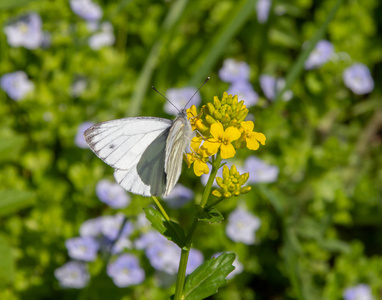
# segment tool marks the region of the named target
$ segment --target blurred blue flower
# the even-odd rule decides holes
[[[259,79],[261,88],[263,92],[267,99],[272,100],[274,100],[276,96],[277,92],[283,89],[285,85],[285,79],[283,78],[276,78],[270,75],[261,75]],[[285,101],[289,101],[293,96],[293,92],[289,90],[288,90],[283,93],[282,98]]]
[[[68,251],[69,256],[73,259],[85,261],[93,261],[96,259],[98,250],[99,248],[99,244],[96,240],[91,237],[77,237],[66,240],[65,243],[66,247]]]
[[[186,270],[186,274],[190,274],[191,273],[198,267],[203,263],[204,259],[202,252],[194,248],[191,248],[189,254],[188,262]]]
[[[262,24],[266,23],[268,19],[270,10],[272,4],[272,0],[258,0],[256,3],[256,8],[257,18],[259,23]]]
[[[244,164],[244,168],[245,172],[249,172],[249,177],[248,182],[249,184],[258,183],[269,183],[274,182],[277,180],[279,172],[279,167],[270,165],[254,156],[249,156],[246,160]]]
[[[178,183],[167,197],[163,197],[163,199],[171,208],[175,209],[179,208],[183,206],[191,200],[193,199],[194,195],[193,191]]]
[[[330,42],[326,40],[320,40],[310,54],[308,58],[305,62],[304,66],[306,70],[314,69],[319,67],[329,61],[332,56],[333,56],[334,52],[334,48],[331,42]]]
[[[244,81],[248,81],[250,69],[248,64],[244,62],[238,62],[233,59],[229,58],[225,60],[224,59],[223,66],[219,71],[219,76],[221,79],[223,81],[231,83]]]
[[[227,89],[227,94],[238,95],[238,100],[244,100],[244,104],[248,107],[254,106],[257,103],[258,99],[258,95],[255,91],[252,85],[247,81],[237,81],[233,83],[232,83],[228,90]]]
[[[201,101],[201,97],[199,93],[196,88],[192,87],[186,87],[184,88],[171,88],[166,91],[166,96],[171,103],[170,104],[167,100],[164,107],[164,111],[169,114],[174,115],[178,115],[179,111],[175,108],[182,109],[183,109],[192,96],[195,94],[195,95],[189,105],[193,105],[197,106],[199,105]]]
[[[260,227],[261,223],[260,219],[244,209],[239,207],[230,214],[228,218],[228,222],[226,228],[226,233],[228,237],[232,240],[236,242],[241,242],[248,245],[254,244],[255,240],[255,233]]]
[[[7,40],[10,46],[14,47],[18,47],[22,46],[28,49],[35,49],[41,46],[46,38],[42,30],[42,23],[41,19],[39,15],[35,13],[31,13],[20,17],[14,21],[4,27],[4,31],[7,37]]]
[[[82,223],[79,230],[80,234],[80,236],[85,237],[85,236],[92,237],[98,237],[101,233],[102,227],[102,223],[101,216],[100,218],[96,218],[87,220]]]
[[[374,298],[372,294],[371,290],[369,286],[365,284],[358,284],[358,285],[346,289],[343,294],[344,300],[373,300]]]
[[[90,278],[86,265],[83,263],[75,261],[70,261],[64,265],[54,271],[54,275],[59,282],[62,287],[69,288],[73,288],[80,289],[86,286]]]
[[[101,223],[101,231],[103,235],[111,241],[114,241],[118,236],[121,229],[121,227],[126,217],[123,213],[119,213],[113,216],[102,216]],[[129,236],[133,230],[133,227],[131,222],[130,221],[126,221],[120,235],[120,238]]]
[[[94,50],[98,50],[102,48],[102,47],[109,46],[113,45],[115,41],[115,37],[113,31],[113,27],[111,23],[107,22],[103,22],[101,25],[100,32],[98,32],[92,35],[89,39],[88,44],[89,42],[89,47]]]
[[[109,180],[103,179],[105,180],[101,180],[97,183],[96,190],[96,194],[100,200],[108,205],[113,208],[124,208],[128,206],[131,200],[130,196],[126,192],[121,186],[116,183]]]
[[[70,95],[73,97],[77,97],[81,96],[86,89],[88,84],[87,79],[81,76],[76,76],[78,77],[74,79],[70,88]]]
[[[156,244],[163,242],[163,237],[159,232],[152,230],[149,231],[143,234],[138,238],[134,241],[135,245],[136,248],[142,250],[142,249],[146,249]]]
[[[139,214],[138,214],[137,218],[134,224],[134,228],[142,232],[146,232],[150,230],[151,228],[151,222],[146,218],[146,214],[145,213],[141,213]]]
[[[97,4],[93,2],[90,0],[70,0],[70,6],[73,12],[83,19],[87,21],[95,21],[99,20],[102,16],[103,13],[101,7]]]
[[[30,92],[34,89],[34,84],[28,78],[26,73],[22,71],[16,71],[16,72],[5,74],[0,78],[0,83],[2,90],[6,92],[11,99],[18,101],[22,99]]]
[[[77,146],[84,149],[89,148],[89,147],[85,140],[84,135],[83,135],[86,130],[93,125],[95,124],[93,123],[88,121],[79,125],[75,138],[75,141],[74,141]]]
[[[140,267],[138,259],[134,255],[130,254],[122,254],[114,261],[108,264],[107,269],[107,273],[112,279],[115,285],[121,288],[142,283],[145,278],[145,274],[144,270]]]
[[[359,95],[369,93],[374,89],[374,81],[368,68],[365,64],[357,63],[349,67],[344,70],[343,74],[343,78],[345,85],[355,93]]]
[[[129,238],[125,237],[121,237],[113,244],[111,250],[109,251],[113,254],[118,254],[122,252],[126,249],[132,249],[133,247],[133,243]]]
[[[243,272],[244,268],[243,264],[238,260],[238,257],[236,253],[235,252],[236,257],[233,263],[232,264],[235,268],[232,272],[227,275],[226,279],[231,279],[237,275]],[[211,256],[214,258],[215,258],[219,257],[223,252],[218,252]]]

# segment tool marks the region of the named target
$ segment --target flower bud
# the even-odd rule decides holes
[[[213,113],[213,115],[216,120],[220,120],[222,118],[222,114],[217,110],[216,109]]]
[[[208,101],[207,106],[209,114],[213,114],[215,110],[215,108],[213,104],[209,102]]]
[[[249,186],[245,186],[247,187],[243,187],[240,189],[240,193],[243,194],[248,193],[251,189],[251,187]]]
[[[212,193],[215,197],[219,198],[223,196],[222,195],[221,191],[220,191],[216,189],[217,190],[213,190]]]
[[[207,123],[211,125],[217,122],[216,121],[211,115],[206,115],[205,120],[206,118]]]

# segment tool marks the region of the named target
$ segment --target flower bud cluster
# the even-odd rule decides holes
[[[229,169],[225,164],[223,167],[222,178],[218,177],[217,176],[216,181],[220,189],[215,189],[212,193],[215,197],[222,198],[220,197],[229,198],[243,194],[248,193],[252,188],[249,186],[242,187],[247,181],[249,177],[249,173],[240,174],[237,170],[236,166],[234,165]]]

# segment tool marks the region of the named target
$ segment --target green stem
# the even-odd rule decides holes
[[[225,199],[227,198],[224,197],[220,197],[219,199],[210,204],[205,207],[205,210],[207,210],[215,206],[221,202]]]
[[[189,252],[191,248],[194,233],[197,227],[198,223],[198,217],[199,216],[195,215],[189,231],[186,237],[186,242],[185,247],[182,248],[176,284],[176,288],[175,293],[174,300],[180,300],[182,295],[185,281],[187,264],[188,262]],[[213,163],[212,170],[210,175],[201,200],[200,205],[203,209],[205,207],[208,201],[209,196],[211,192],[213,182],[215,179],[218,170],[220,166],[221,160],[220,153],[218,153],[216,158]]]
[[[153,199],[163,216],[166,220],[167,221],[168,221],[169,223],[170,219],[168,215],[163,207],[160,203],[158,199],[154,196],[152,196]]]

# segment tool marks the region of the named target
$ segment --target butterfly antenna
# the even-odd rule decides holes
[[[187,106],[193,98],[205,84],[210,78],[211,77],[207,77],[203,84],[201,85],[193,95],[188,101],[185,106],[186,108]]]
[[[152,85],[152,89],[168,101],[179,113],[179,109],[166,97],[162,94],[153,86]]]

